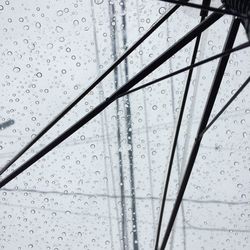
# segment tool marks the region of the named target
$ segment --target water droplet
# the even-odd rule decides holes
[[[36,22],[35,26],[38,28],[41,28],[41,23],[40,22]]]
[[[222,169],[220,172],[221,175],[224,175],[225,173],[224,169],[223,171]]]
[[[63,28],[60,26],[56,26],[56,32],[59,33],[63,32]]]
[[[63,11],[62,10],[58,10],[57,13],[58,16],[62,16],[63,15]]]
[[[14,67],[13,70],[16,74],[17,73],[21,71],[22,70],[18,67]]]
[[[43,77],[42,76],[42,74],[43,73],[40,72],[36,73],[36,76],[39,78]]]
[[[48,49],[52,49],[53,48],[53,44],[52,43],[48,43],[47,46]]]
[[[98,5],[102,4],[104,0],[95,0],[95,3]]]
[[[236,75],[239,76],[241,75],[241,71],[240,70],[236,70]]]
[[[29,30],[29,26],[27,25],[26,25],[22,28],[25,30]]]
[[[77,26],[79,25],[79,21],[78,20],[74,20],[73,23],[76,27]]]

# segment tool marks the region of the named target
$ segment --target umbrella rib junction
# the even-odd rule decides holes
[[[224,8],[217,8],[209,6],[208,6],[204,4],[201,5],[184,1],[170,0],[159,0],[167,3],[180,4],[182,6],[190,7],[193,8],[205,11],[211,11],[217,13],[223,14],[230,15],[237,17],[246,18],[246,15],[233,12]]]

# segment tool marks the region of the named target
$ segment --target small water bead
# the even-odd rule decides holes
[[[59,40],[60,42],[64,42],[65,40],[65,38],[64,37],[60,37]]]
[[[224,175],[225,173],[224,169],[223,171],[222,169],[220,172],[221,175]]]
[[[53,48],[53,44],[52,43],[48,43],[47,46],[48,49],[52,49]]]
[[[60,26],[56,26],[56,32],[58,33],[62,33],[63,32],[63,28]]]
[[[18,67],[14,67],[13,70],[15,73],[18,73],[22,70]]]
[[[159,7],[159,14],[164,14],[166,12],[166,8],[165,7],[161,7],[160,9]]]
[[[42,76],[42,74],[43,73],[40,72],[36,73],[36,76],[39,78],[43,77]]]
[[[28,25],[24,25],[23,29],[25,30],[29,30],[29,26]]]
[[[139,27],[139,33],[145,32],[144,31],[144,27]]]
[[[36,212],[33,208],[31,211],[32,214],[35,214]]]
[[[110,241],[106,240],[105,243],[105,245],[109,245],[110,243]]]
[[[0,6],[0,11],[3,11],[4,9],[4,8],[1,4]]]
[[[40,22],[36,22],[35,26],[40,29],[41,27],[41,23]]]
[[[62,10],[58,10],[57,13],[58,16],[62,16],[63,15],[63,11]]]
[[[73,22],[74,26],[78,26],[79,25],[79,21],[78,20],[74,20]]]
[[[105,0],[95,0],[94,2],[98,5],[102,4],[104,1]]]
[[[241,75],[241,71],[240,70],[236,70],[236,75],[239,76]]]
[[[246,194],[242,194],[241,197],[241,198],[245,199],[246,198]]]
[[[153,105],[152,109],[155,110],[157,110],[157,106],[155,105]]]

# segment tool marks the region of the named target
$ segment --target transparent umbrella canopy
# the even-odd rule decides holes
[[[249,88],[250,56],[249,42],[250,30],[249,16],[250,4],[248,0],[234,1],[227,0],[167,1],[138,0],[116,1],[91,0],[63,1],[34,1],[13,0],[0,2],[0,51],[1,81],[0,118],[0,249],[74,249],[117,249],[230,250],[250,249],[250,173],[249,162],[250,142],[249,138],[250,114]]]

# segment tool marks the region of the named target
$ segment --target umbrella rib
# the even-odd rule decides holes
[[[199,151],[200,146],[202,139],[201,133],[205,129],[212,111],[219,90],[229,59],[230,55],[222,58],[219,63],[217,69],[206,103],[197,133],[197,135],[192,148],[184,175],[177,195],[176,201],[173,207],[163,239],[162,243],[159,249],[164,250],[167,244],[169,238],[180,206],[187,186],[190,178],[195,161]],[[240,19],[233,19],[223,50],[225,51],[232,48],[237,35],[240,23]]]
[[[181,107],[178,118],[175,131],[170,157],[168,165],[167,176],[165,181],[165,185],[163,193],[162,201],[159,218],[157,232],[155,244],[155,250],[159,249],[158,248],[160,236],[163,217],[164,214],[165,204],[166,199],[170,180],[174,158],[177,146],[179,134],[181,126],[187,98],[191,81],[193,73],[193,68],[190,68],[188,75],[184,92],[182,100]],[[195,62],[197,55],[201,38],[201,34],[197,36],[195,43],[192,57],[191,62],[192,66]],[[205,17],[206,19],[207,12],[205,12],[201,11],[201,16],[200,23],[204,21]],[[205,2],[207,0],[203,0],[203,4]],[[210,0],[207,1],[210,5]]]
[[[246,18],[246,15],[242,15],[238,13],[233,13],[232,11],[225,9],[217,8],[209,6],[203,5],[203,4],[201,5],[184,1],[172,0],[159,0],[161,1],[169,3],[178,4],[182,5],[180,6],[185,6],[193,8],[198,9],[205,11],[212,11],[218,13],[229,15],[236,16],[234,17]]]
[[[33,140],[32,140],[17,153],[9,162],[0,169],[0,175],[1,175],[14,163],[30,148],[44,135],[63,117],[78,103],[92,90],[110,73],[129,55],[148,37],[162,24],[180,7],[180,5],[176,5],[157,21],[142,37],[138,40],[126,51],[125,51],[123,55],[119,58],[101,75],[81,94],[60,113],[45,127],[39,132]]]
[[[122,86],[103,102],[98,105],[91,111],[83,117],[77,122],[65,131],[24,163],[0,181],[0,188],[4,186],[28,168],[66,139],[83,126],[95,117],[112,103],[122,94],[128,91],[156,69],[171,57],[188,44],[200,34],[221,18],[224,15],[216,13],[213,13],[206,19],[189,32],[177,42],[168,49],[152,62],[143,69],[131,79],[124,85]]]
[[[205,64],[214,60],[227,56],[232,53],[239,51],[246,48],[250,46],[250,42],[246,42],[234,48],[221,53],[219,53],[213,56],[208,58],[189,66],[183,68],[174,72],[161,77],[149,82],[142,85],[138,87],[134,88],[127,92],[120,95],[119,98],[125,95],[131,94],[140,90],[144,88],[148,87],[166,79],[170,78],[179,74],[183,73],[188,70],[192,69]]]
[[[207,131],[216,121],[230,105],[238,96],[245,88],[249,83],[250,81],[250,77],[248,77],[248,78],[237,91],[228,101],[223,107],[216,115],[206,127],[201,134],[202,137]]]

